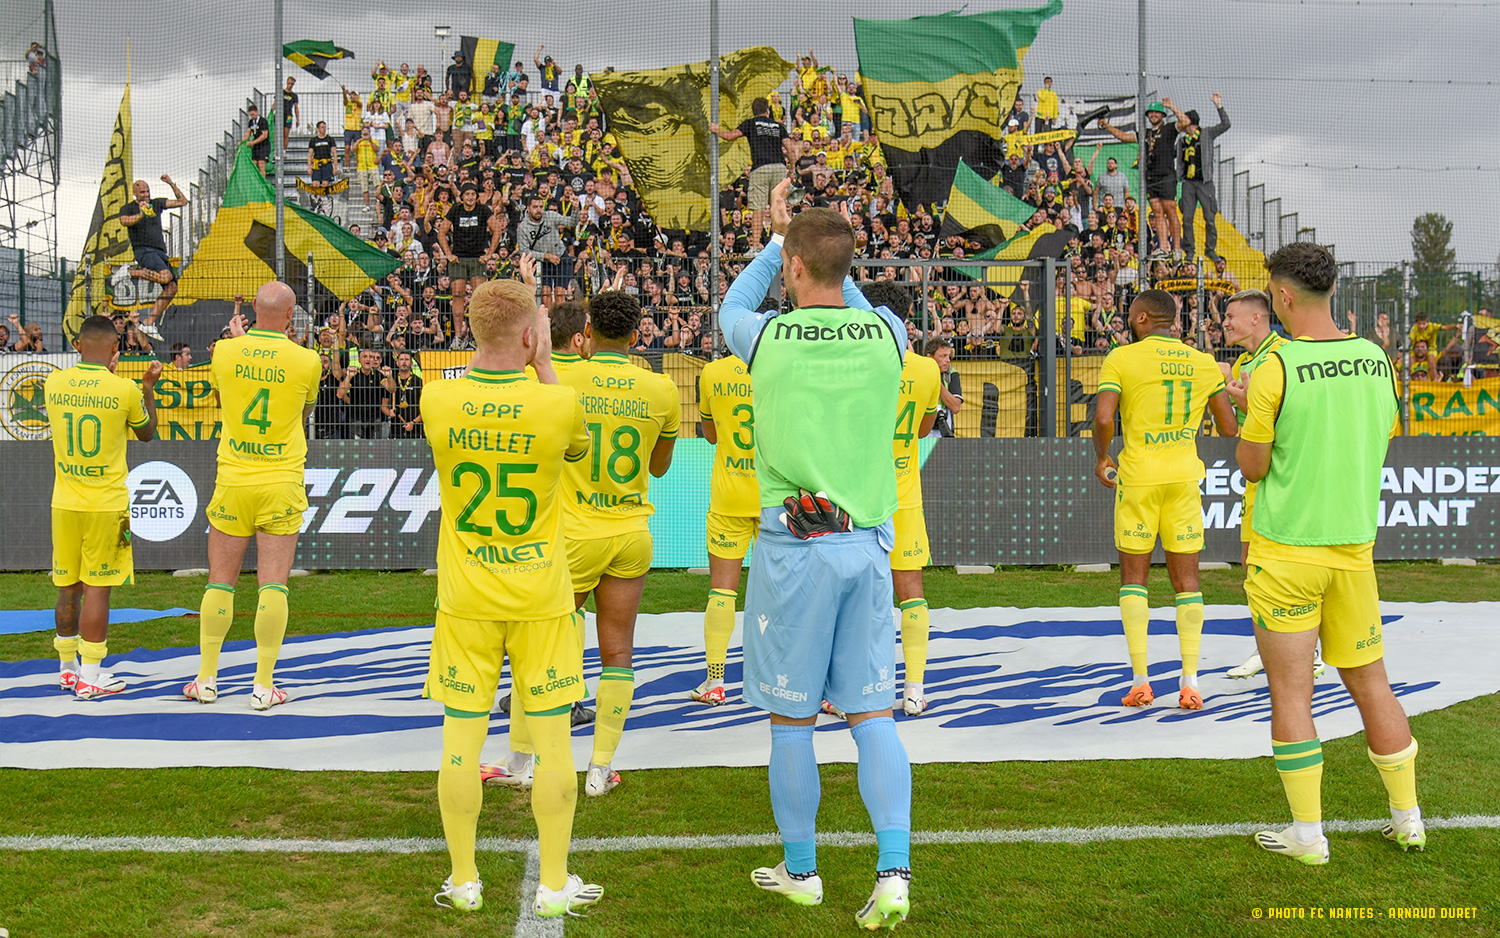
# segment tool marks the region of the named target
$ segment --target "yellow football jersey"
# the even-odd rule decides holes
[[[1195,442],[1210,397],[1225,390],[1224,378],[1214,358],[1170,336],[1150,335],[1110,351],[1101,367],[1099,390],[1119,392],[1123,450],[1118,463],[1120,480],[1127,485],[1155,485],[1204,479],[1205,473]]]
[[[253,328],[241,337],[220,340],[215,346],[211,367],[222,410],[222,434],[218,450],[218,485],[250,485],[284,481],[302,482],[307,449],[303,410],[317,400],[322,365],[318,353],[293,343],[281,332]]]
[[[1289,341],[1285,336],[1271,331],[1256,349],[1241,353],[1231,367],[1231,378],[1236,381],[1249,380],[1259,366],[1270,357],[1270,353],[1284,345]],[[1236,415],[1242,426],[1248,414],[1236,405]]]
[[[743,361],[734,355],[707,364],[699,375],[700,420],[713,423],[717,435],[711,479],[709,511],[731,517],[757,517],[760,512],[758,483],[755,468],[755,433],[751,378]]]
[[[420,403],[424,432],[431,448],[441,487],[442,520],[437,554],[439,610],[464,619],[518,621],[554,619],[569,614],[574,608],[559,499],[564,461],[585,459],[590,448],[578,395],[570,388],[527,380],[521,371],[500,372],[475,369],[462,378],[435,380],[424,388]]]
[[[121,511],[130,507],[125,482],[127,474],[126,455],[127,428],[140,428],[147,423],[142,390],[134,381],[115,375],[105,365],[81,362],[71,367],[54,371],[45,379],[44,390],[55,458],[55,475],[51,507],[76,511]]]
[[[577,389],[591,441],[589,457],[564,468],[565,527],[568,538],[582,539],[612,536],[625,532],[648,530],[648,519],[654,510],[648,500],[650,456],[659,438],[675,438],[679,430],[681,405],[679,391],[671,379],[631,364],[623,352],[601,352],[559,371],[559,382]]]
[[[935,360],[908,351],[902,370],[898,410],[893,443],[893,451],[897,472],[898,508],[917,508],[923,505],[920,470],[918,431],[925,417],[936,413],[940,402],[941,372]]]

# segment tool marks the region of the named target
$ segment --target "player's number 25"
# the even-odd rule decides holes
[[[480,485],[456,520],[456,529],[460,532],[470,532],[486,537],[493,535],[492,526],[475,523],[472,518],[492,491],[496,498],[519,498],[525,505],[524,519],[519,523],[512,522],[509,510],[503,507],[494,509],[495,525],[508,536],[525,535],[536,521],[538,502],[535,493],[530,489],[510,485],[510,476],[534,473],[538,469],[538,464],[497,464],[493,478],[484,466],[471,462],[463,462],[454,467],[450,480],[452,487],[461,488],[465,477],[475,476]]]

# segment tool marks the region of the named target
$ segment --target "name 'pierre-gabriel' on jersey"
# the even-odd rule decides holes
[[[218,481],[222,484],[243,485],[302,480],[307,447],[303,416],[305,408],[316,402],[321,374],[319,354],[292,342],[282,332],[251,328],[244,336],[218,341],[210,365],[222,408],[222,434],[218,450]]]
[[[566,463],[584,460],[590,450],[583,410],[573,389],[529,381],[522,372],[499,372],[475,369],[460,379],[435,380],[426,386],[420,402],[424,431],[433,454],[440,484],[443,520],[438,545],[439,608],[451,615],[469,619],[532,621],[560,617],[572,610],[573,596],[564,543],[561,477]]]
[[[597,538],[648,528],[648,519],[654,510],[648,500],[650,456],[659,438],[675,439],[680,428],[681,394],[670,377],[639,368],[620,352],[601,352],[558,371],[559,383],[576,389],[591,442],[588,458],[565,466],[563,478],[567,536],[577,539]]]
[[[140,428],[147,423],[142,389],[135,382],[112,373],[105,365],[81,362],[71,367],[54,370],[45,380],[44,389],[56,468],[51,507],[80,511],[118,511],[128,508],[126,455],[127,428]]]
[[[1119,461],[1119,478],[1127,485],[1153,485],[1204,479],[1204,466],[1197,452],[1196,440],[1210,397],[1225,390],[1225,380],[1214,358],[1170,336],[1148,335],[1133,343],[1111,350],[1101,367],[1099,390],[1119,393],[1123,448]]]
[[[702,421],[713,424],[717,436],[710,488],[710,511],[732,517],[757,517],[760,511],[759,496],[755,465],[755,431],[752,380],[744,361],[733,355],[707,364],[699,376],[699,416]]]

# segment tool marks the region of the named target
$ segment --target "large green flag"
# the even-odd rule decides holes
[[[709,154],[710,71],[707,61],[667,68],[597,74],[591,77],[640,197],[658,226],[667,229],[708,231],[711,200]],[[768,96],[786,77],[791,65],[771,47],[750,47],[720,57],[720,126],[731,129],[750,117],[753,99]],[[749,165],[750,155],[747,141],[720,145],[720,183],[729,186]]]
[[[353,53],[336,45],[330,41],[302,40],[283,45],[283,55],[319,80],[328,78],[329,74],[325,66],[330,61],[341,59],[354,59]]]
[[[461,36],[459,52],[465,56],[465,62],[473,71],[470,90],[471,96],[478,96],[482,91],[484,80],[489,73],[492,65],[499,65],[502,72],[508,71],[511,67],[515,44],[496,40],[470,36]]]
[[[944,239],[957,235],[970,242],[978,242],[980,251],[984,251],[1010,240],[1037,211],[1034,207],[987,182],[961,159],[956,170],[947,200],[940,232]]]
[[[1023,80],[1022,60],[1043,22],[1063,9],[1061,0],[1030,10],[1007,10],[965,15],[956,12],[901,20],[853,20],[864,95],[897,192],[908,207],[933,203],[947,194],[961,157],[972,166],[998,168],[1004,154],[998,144],[1003,116],[1009,112]]]

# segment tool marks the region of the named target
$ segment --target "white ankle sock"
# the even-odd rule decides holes
[[[1298,841],[1304,844],[1310,844],[1315,843],[1324,836],[1322,821],[1312,822],[1293,821],[1293,827],[1294,835]]]

